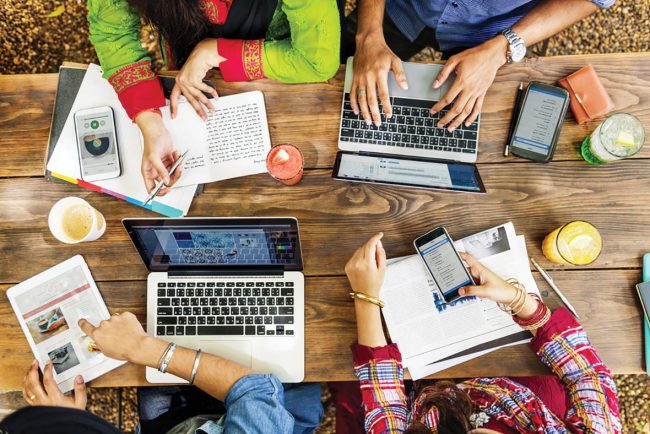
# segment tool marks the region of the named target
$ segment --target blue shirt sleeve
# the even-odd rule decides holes
[[[601,8],[607,8],[615,4],[615,0],[591,0],[592,2]]]
[[[225,399],[226,414],[223,420],[224,432],[230,434],[259,434],[274,433],[281,434],[285,433],[292,434],[294,425],[294,418],[285,408],[284,403],[283,386],[276,376],[265,374],[254,374],[243,377],[234,384]]]

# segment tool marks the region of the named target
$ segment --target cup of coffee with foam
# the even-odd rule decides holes
[[[51,232],[55,238],[64,243],[71,244],[95,240],[102,236],[106,228],[106,224],[104,216],[83,199],[76,197],[67,197],[58,201],[52,208],[49,214],[48,223]]]

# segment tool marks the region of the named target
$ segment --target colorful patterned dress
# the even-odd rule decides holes
[[[566,397],[566,414],[554,414],[541,399],[528,388],[509,378],[476,378],[457,385],[470,396],[475,408],[470,421],[475,428],[486,428],[505,433],[618,433],[622,432],[616,388],[610,372],[591,345],[583,329],[565,309],[558,309],[544,326],[540,328],[531,343],[531,347],[543,363],[547,365],[563,384]],[[433,433],[437,432],[436,412],[424,412],[421,405],[422,399],[427,393],[427,388],[420,390],[418,395],[408,400],[405,393],[401,355],[395,343],[384,347],[375,348],[353,345],[355,372],[360,381],[362,400],[365,413],[365,430],[369,433],[402,433],[414,420],[424,423]]]
[[[225,81],[245,81],[263,78],[269,78],[288,83],[325,81],[335,74],[339,66],[340,34],[339,15],[336,0],[279,0],[278,4],[264,39],[254,40],[239,40],[218,38],[218,53],[227,60],[219,65]],[[140,42],[141,18],[132,12],[126,0],[88,0],[88,17],[91,41],[95,47],[105,77],[115,89],[124,108],[132,119],[142,111],[163,106],[165,102],[161,84],[152,71],[151,62]],[[200,8],[211,23],[223,25],[234,0],[200,0]],[[165,50],[165,60],[168,70],[172,68],[169,51]]]

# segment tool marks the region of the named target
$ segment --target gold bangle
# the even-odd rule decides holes
[[[382,309],[385,305],[385,303],[381,300],[377,298],[369,296],[363,293],[353,291],[349,293],[349,294],[352,299],[359,299],[373,304],[378,306]]]

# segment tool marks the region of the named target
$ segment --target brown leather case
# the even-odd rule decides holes
[[[558,84],[569,92],[570,96],[570,107],[578,124],[582,124],[588,121],[605,115],[611,111],[614,107],[614,103],[609,96],[592,65],[587,65],[570,75],[560,80]]]

